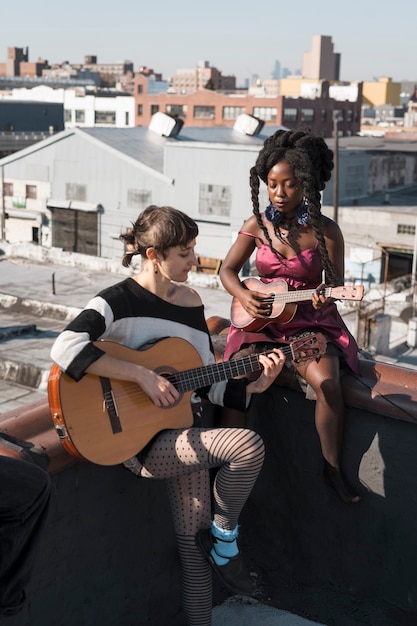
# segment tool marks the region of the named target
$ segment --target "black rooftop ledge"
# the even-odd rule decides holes
[[[267,449],[264,467],[241,517],[241,544],[249,566],[259,581],[259,601],[325,624],[341,626],[411,626],[417,624],[417,534],[414,526],[417,515],[417,371],[360,358],[360,378],[346,373],[342,379],[346,413],[343,465],[348,478],[363,493],[362,503],[349,505],[342,503],[322,480],[322,459],[314,422],[314,402],[307,400],[291,379],[279,378],[269,391],[254,397],[248,416],[248,425],[261,433]],[[54,491],[46,536],[28,594],[30,613],[14,618],[13,626],[109,626],[119,623],[129,626],[140,624],[181,626],[184,622],[179,600],[179,567],[170,515],[163,482],[138,479],[121,466],[104,467],[76,460],[63,449],[54,428],[46,400],[0,414],[0,430],[44,450],[49,459],[48,471],[53,475]],[[222,338],[228,322],[214,318],[208,321],[218,359],[222,357]],[[215,581],[214,603],[222,602],[228,593]],[[207,425],[216,419],[216,414],[207,416]]]

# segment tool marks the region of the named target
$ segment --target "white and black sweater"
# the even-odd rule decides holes
[[[213,364],[215,360],[209,333],[204,315],[204,306],[192,307],[183,307],[169,303],[148,291],[130,277],[102,291],[88,302],[86,306],[56,339],[51,351],[51,358],[66,374],[76,381],[81,379],[90,365],[105,353],[93,343],[102,340],[113,341],[133,349],[139,349],[168,337],[176,337],[186,340],[193,345],[199,354],[203,365]],[[246,392],[247,379],[232,380],[215,383],[203,394],[214,404],[244,410],[247,406],[249,398]]]

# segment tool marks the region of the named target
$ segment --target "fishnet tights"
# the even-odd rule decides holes
[[[142,478],[166,479],[182,568],[182,597],[187,626],[211,626],[212,584],[210,567],[202,557],[195,545],[195,535],[200,529],[209,527],[212,519],[212,504],[209,469],[218,468],[213,485],[213,519],[219,527],[231,530],[237,526],[238,518],[262,467],[264,456],[264,444],[259,435],[251,430],[238,428],[210,429],[192,428],[185,430],[165,430],[157,437],[148,454],[141,471]]]

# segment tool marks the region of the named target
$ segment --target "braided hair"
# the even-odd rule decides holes
[[[198,226],[194,220],[181,211],[169,206],[160,206],[150,205],[141,213],[126,233],[120,235],[119,239],[125,243],[126,252],[122,260],[123,267],[128,267],[135,255],[140,255],[142,259],[146,258],[146,250],[151,247],[156,248],[165,259],[167,248],[178,246],[187,246],[198,234]]]
[[[263,231],[272,251],[276,254],[269,233],[262,220],[259,205],[259,197],[260,179],[267,185],[268,173],[278,162],[285,161],[292,167],[294,175],[301,187],[308,209],[308,223],[312,226],[314,234],[318,242],[320,257],[328,279],[331,284],[338,285],[338,280],[335,270],[331,262],[325,243],[321,222],[321,197],[320,193],[325,187],[326,182],[330,180],[333,167],[333,152],[328,147],[323,138],[314,135],[308,127],[296,130],[279,130],[265,140],[264,145],[257,158],[256,163],[250,170],[250,182],[253,211],[259,226]]]

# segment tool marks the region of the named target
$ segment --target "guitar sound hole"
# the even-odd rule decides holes
[[[170,409],[176,407],[182,401],[183,395],[180,388],[181,384],[180,377],[182,372],[178,372],[175,368],[165,365],[154,369],[155,373],[166,378],[170,380],[170,381],[179,392],[180,390],[180,396],[176,402],[171,404],[167,407],[157,407],[163,409]],[[179,377],[179,380],[176,378]]]

